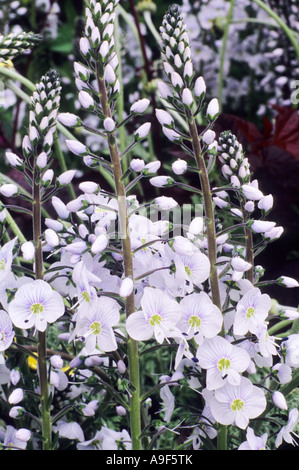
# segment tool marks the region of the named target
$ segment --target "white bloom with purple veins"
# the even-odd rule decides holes
[[[254,385],[249,378],[241,377],[240,385],[232,385],[228,382],[222,387],[216,390],[214,397],[211,398],[210,405],[211,411],[216,421],[224,425],[235,425],[242,429],[246,429],[249,423],[249,420],[257,417],[265,410],[267,403],[263,390]]]
[[[8,348],[9,348],[13,341],[14,337],[13,325],[9,316],[4,310],[0,310],[0,353]]]
[[[217,306],[213,304],[213,303],[209,296],[205,292],[195,293],[195,292],[181,299],[180,305],[182,310],[182,317],[177,326],[188,339],[193,337],[197,344],[201,345],[205,338],[212,338],[220,332],[222,326],[223,318],[221,313]]]
[[[207,370],[207,390],[215,390],[221,388],[227,383],[234,385],[239,385],[241,380],[241,376],[240,374],[246,370],[250,363],[250,355],[243,349],[233,345],[227,340],[219,336],[214,336],[213,338],[205,339],[202,345],[198,348],[196,356],[200,367]]]
[[[267,433],[264,434],[260,437],[255,435],[253,429],[249,427],[247,428],[246,437],[246,441],[242,442],[238,448],[238,450],[266,450],[266,444],[268,436]]]
[[[109,352],[117,350],[117,345],[113,329],[112,327],[116,325],[119,321],[120,316],[119,312],[120,308],[115,300],[107,297],[99,297],[85,315],[80,318],[77,323],[76,330],[77,336],[81,337],[85,344],[87,354],[92,354],[97,347],[101,351]]]
[[[154,335],[156,340],[161,344],[165,338],[175,336],[180,337],[181,333],[175,326],[180,319],[181,315],[181,310],[179,304],[162,291],[151,287],[146,287],[141,301],[141,310],[130,314],[126,323],[127,332],[132,338],[138,341],[145,341],[149,339]]]
[[[51,287],[48,283],[42,280],[36,280],[20,287],[16,293],[14,298],[9,305],[9,314],[14,325],[20,328],[25,329],[33,327],[40,331],[45,331],[48,323],[53,323],[64,314],[64,303],[62,297],[55,291]]]
[[[249,331],[254,334],[257,332],[257,328],[259,324],[263,323],[267,317],[272,304],[271,299],[268,294],[262,294],[258,288],[253,288],[248,291],[244,295],[237,305],[234,323],[234,334],[239,335],[244,335]]]

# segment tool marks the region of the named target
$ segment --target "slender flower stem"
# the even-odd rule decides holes
[[[252,232],[249,227],[245,227],[245,234],[246,256],[246,261],[251,264],[251,268],[246,272],[246,277],[253,285],[254,279],[254,265],[253,244],[253,239]],[[246,222],[246,213],[244,201],[242,199],[241,204],[241,208],[243,216],[243,220],[245,224]]]
[[[219,281],[216,264],[217,260],[216,230],[209,178],[201,149],[197,127],[195,121],[187,115],[190,134],[192,141],[192,145],[195,158],[199,171],[199,175],[203,197],[205,213],[207,220],[206,228],[207,226],[208,254],[211,266],[210,271],[210,279],[212,298],[214,304],[221,310],[222,310],[219,286]],[[218,450],[227,450],[227,427],[223,425],[219,425],[218,431],[217,444]],[[223,326],[221,333],[223,337],[225,333]]]
[[[38,365],[41,394],[42,431],[43,439],[43,450],[51,450],[51,422],[49,401],[48,378],[47,374],[46,351],[46,331],[44,332],[38,331]],[[43,279],[43,263],[41,239],[41,191],[40,184],[36,182],[36,170],[34,175],[33,196],[33,238],[35,245],[35,271],[36,279]]]
[[[120,232],[121,232],[124,270],[125,277],[129,277],[134,280],[133,264],[133,260],[129,230],[129,221],[126,204],[126,192],[122,177],[123,175],[121,162],[116,140],[115,134],[108,134],[108,143],[110,155],[114,176],[116,194],[118,198],[119,208]],[[140,438],[141,432],[141,418],[140,395],[139,363],[138,346],[137,342],[129,337],[128,342],[129,374],[130,380],[132,387],[130,399],[130,409],[131,431],[132,446],[133,450],[141,450],[141,442]],[[106,118],[111,116],[111,110],[109,104],[104,80],[98,71],[97,79],[100,97],[103,113]],[[125,305],[127,317],[135,311],[135,295],[134,290],[126,299]]]

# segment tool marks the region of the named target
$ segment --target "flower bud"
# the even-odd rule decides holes
[[[241,188],[242,192],[246,198],[247,199],[255,201],[255,200],[259,200],[263,197],[263,193],[257,188],[251,184],[244,184]]]
[[[217,98],[213,98],[209,103],[207,109],[207,113],[206,111],[207,116],[210,121],[214,121],[217,118],[220,111],[219,108],[219,103]]]
[[[104,234],[100,234],[93,243],[91,247],[91,249],[92,253],[97,254],[103,251],[104,251],[108,244],[108,237]]]
[[[30,440],[31,436],[31,431],[27,429],[23,428],[19,428],[15,433],[15,437],[23,442],[28,442]]]
[[[97,183],[90,181],[85,181],[79,184],[79,189],[83,192],[89,194],[91,194],[98,190],[99,187]]]
[[[216,135],[214,131],[210,129],[203,134],[202,138],[203,142],[207,145],[210,145],[214,140]]]
[[[171,177],[167,176],[157,176],[150,179],[150,183],[155,187],[161,188],[162,187],[168,186],[172,186],[175,182]]]
[[[66,219],[68,218],[70,213],[69,212],[66,207],[66,206],[57,196],[53,196],[51,201],[54,208],[58,215],[61,219]]]
[[[275,391],[272,396],[273,403],[278,407],[283,410],[287,410],[288,408],[286,400],[284,396],[281,392],[277,391]]]
[[[191,89],[185,88],[184,89],[182,92],[182,98],[183,104],[189,107],[192,105],[193,101],[193,96],[190,90]]]
[[[47,228],[44,233],[47,244],[52,247],[58,246],[60,242],[59,243],[59,238],[57,234],[54,230]]]
[[[80,126],[82,123],[79,117],[71,113],[60,113],[57,118],[60,123],[67,127],[71,127]]]
[[[8,162],[12,167],[16,168],[21,167],[23,166],[23,162],[15,153],[11,152],[6,152],[6,157]]]
[[[173,97],[173,95],[172,91],[168,85],[161,81],[162,82],[158,82],[158,89],[162,98],[165,99],[167,99]]]
[[[61,369],[63,366],[63,360],[60,355],[56,354],[56,355],[51,356],[50,360],[52,367],[56,368],[57,369]]]
[[[17,186],[11,183],[5,183],[7,184],[3,184],[0,188],[0,192],[3,196],[8,197],[16,196],[17,195],[19,191]]]
[[[194,87],[194,93],[197,98],[202,99],[204,95],[206,92],[206,85],[204,80],[203,77],[198,77],[195,82]]]
[[[48,156],[46,152],[41,152],[38,156],[36,160],[36,164],[39,169],[43,169],[47,166],[48,160]]]
[[[147,122],[146,122],[137,129],[134,133],[134,135],[137,142],[139,140],[146,137],[150,131],[151,127],[151,123]]]
[[[71,182],[75,175],[77,171],[78,170],[68,170],[61,174],[57,179],[58,184],[61,185],[67,185]]]
[[[272,209],[273,205],[273,197],[270,193],[269,195],[264,196],[259,200],[258,204],[258,208],[266,212],[266,213],[270,211]]]
[[[140,172],[144,169],[145,165],[145,164],[144,160],[140,159],[133,159],[132,161],[131,159],[130,166],[131,170],[136,172]]]
[[[167,112],[161,109],[156,109],[155,112],[157,118],[160,124],[163,126],[167,125],[168,126],[172,126],[174,122],[174,120],[172,116]]]
[[[103,123],[104,127],[107,132],[113,132],[115,129],[115,123],[113,119],[109,117],[107,117],[104,121]]]
[[[119,295],[124,298],[128,297],[132,292],[134,287],[134,283],[132,279],[128,277],[127,277],[122,280],[120,288]]]
[[[89,153],[86,146],[78,141],[74,140],[65,140],[66,144],[69,150],[76,155],[83,156],[81,155],[86,155]]]
[[[34,258],[35,254],[35,247],[33,243],[29,241],[27,242],[26,242],[21,245],[21,249],[23,257],[26,260],[31,260]]]
[[[23,389],[19,388],[18,388],[14,390],[13,391],[10,395],[9,394],[8,401],[10,404],[17,404],[23,400],[24,396],[24,394]]]
[[[145,98],[137,101],[131,106],[130,111],[131,113],[138,114],[143,114],[148,107],[150,103],[151,102],[147,99]]]
[[[83,90],[81,90],[78,95],[79,101],[81,105],[84,109],[90,110],[94,109],[95,105],[94,99],[92,97],[87,91]]]
[[[18,419],[22,417],[23,417],[24,413],[25,413],[25,409],[23,407],[19,406],[15,406],[11,408],[9,412],[9,416],[14,419]]]
[[[177,159],[176,161],[172,163],[172,168],[173,172],[177,175],[182,175],[187,169],[187,163],[186,161],[181,159]]]
[[[299,285],[298,281],[290,277],[284,276],[280,276],[277,280],[277,282],[281,285],[285,287],[290,288],[298,287]]]

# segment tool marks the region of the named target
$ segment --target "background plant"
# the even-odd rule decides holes
[[[45,436],[50,413],[54,424],[53,443],[42,444],[60,448],[73,448],[76,440],[84,441],[97,435],[102,447],[116,445],[104,440],[110,437],[126,444],[131,435],[133,448],[167,448],[204,445],[208,448],[227,446],[227,428],[220,426],[217,439],[213,426],[205,433],[206,424],[202,419],[204,400],[200,398],[195,406],[189,407],[184,399],[204,383],[204,374],[192,361],[197,345],[178,342],[179,335],[169,343],[141,342],[138,355],[136,340],[125,340],[125,318],[134,313],[132,283],[135,277],[138,311],[140,299],[138,295],[148,283],[182,301],[182,291],[171,291],[167,283],[178,275],[179,256],[190,254],[187,239],[177,254],[173,239],[165,253],[160,244],[163,233],[153,227],[139,231],[137,212],[139,203],[174,204],[171,199],[156,200],[154,196],[169,194],[180,201],[202,202],[212,218],[211,203],[221,209],[214,228],[223,241],[217,246],[219,261],[215,272],[216,231],[208,233],[199,246],[209,256],[213,270],[211,286],[221,285],[225,292],[224,313],[229,314],[236,306],[234,286],[241,278],[266,289],[272,285],[297,286],[291,278],[273,274],[273,281],[263,281],[263,269],[258,266],[255,272],[247,266],[270,242],[281,234],[280,228],[271,223],[275,233],[267,236],[268,222],[263,220],[272,208],[271,198],[264,196],[250,174],[252,168],[236,136],[231,132],[221,132],[235,121],[242,130],[250,128],[251,134],[245,134],[253,148],[257,131],[239,119],[233,121],[223,113],[218,120],[218,103],[211,88],[207,90],[203,79],[195,81],[201,72],[196,62],[191,66],[187,28],[182,25],[178,35],[183,37],[184,47],[169,39],[174,32],[171,16],[180,15],[174,7],[164,18],[163,28],[169,23],[172,31],[162,31],[164,62],[155,46],[159,34],[151,21],[152,4],[138,4],[138,13],[144,15],[144,25],[140,24],[134,4],[120,6],[115,16],[113,3],[92,4],[73,44],[73,5],[65,6],[66,23],[48,30],[41,27],[47,39],[28,56],[12,57],[21,72],[27,60],[27,73],[18,74],[10,62],[3,64],[2,74],[16,106],[3,107],[3,116],[14,116],[14,127],[2,133],[11,169],[9,174],[5,163],[1,192],[6,201],[17,194],[22,206],[8,202],[2,212],[4,268],[13,255],[12,244],[4,245],[17,234],[19,238],[14,249],[21,248],[12,267],[14,275],[3,288],[2,305],[7,311],[17,288],[16,278],[35,278],[32,259],[41,276],[41,265],[32,254],[31,233],[25,222],[33,219],[33,229],[45,217],[45,232],[35,235],[35,251],[43,239],[45,257],[43,271],[45,278],[65,299],[65,312],[61,322],[47,327],[48,349],[44,352],[53,358],[48,363],[50,393],[43,417],[38,417],[39,387],[47,381],[40,374],[43,358],[39,353],[39,375],[35,371],[36,335],[22,335],[11,348],[21,353],[8,358],[2,366],[4,416],[15,418],[20,412],[23,416],[16,425],[37,431],[27,446],[38,446],[40,432]],[[77,321],[94,299],[95,291],[113,307],[113,319],[121,312],[116,332],[118,350],[103,345],[106,354],[94,357],[84,352],[86,323]],[[49,132],[46,150],[38,139],[48,131],[49,117],[39,108],[32,114],[22,111],[25,103],[32,104],[28,88],[36,104],[40,101],[37,94],[43,56],[49,58],[62,75],[62,86],[59,90],[60,115],[56,133]],[[285,311],[289,318],[279,323],[273,316],[268,330],[285,336],[287,329],[296,336],[296,302],[291,302],[277,304],[270,313]],[[19,384],[16,395],[23,389],[36,395],[36,402],[24,397],[24,409],[10,409],[16,398],[7,399],[11,388]],[[271,388],[276,383],[270,363],[266,363],[267,374],[252,374],[253,381]],[[115,238],[114,225],[117,215],[122,219],[122,229],[133,220],[132,238]],[[278,387],[292,403],[297,377],[295,370],[293,378]],[[229,427],[229,449],[246,439],[244,433],[235,427]],[[126,38],[140,46],[140,54],[136,55],[122,49],[119,37]],[[169,375],[169,362],[178,361],[177,350],[186,355],[185,366]],[[55,26],[59,8],[41,9],[42,17]],[[37,190],[32,192],[32,182],[43,194],[43,205],[34,218],[31,209],[36,207]],[[167,72],[171,94],[160,88],[158,94],[156,80]],[[156,262],[144,271],[140,257],[143,253]],[[217,84],[224,92],[222,106],[232,106],[221,79]],[[173,168],[172,177],[154,176],[161,166],[159,160],[163,160],[163,173]],[[231,31],[232,15],[222,31],[223,21],[212,32]],[[32,30],[37,24],[36,10],[29,6]],[[38,171],[34,173],[35,163],[25,170],[24,159],[38,161]],[[162,399],[166,413],[155,419]],[[214,131],[219,134],[220,148],[213,146]],[[115,24],[120,34],[113,40],[111,23]],[[198,106],[192,110],[190,97],[194,92]],[[203,177],[203,170],[209,171],[210,189]],[[188,174],[186,165],[194,156],[199,168],[188,165]],[[201,291],[197,280],[188,293]],[[61,58],[74,51],[75,55],[68,63]],[[213,295],[214,303],[222,310],[219,300],[219,292]],[[294,360],[288,358],[288,375],[294,366]],[[55,158],[50,160],[48,153],[53,144]],[[222,58],[227,58],[228,45],[222,49]],[[90,334],[96,331],[95,323],[103,320],[93,320]],[[257,421],[254,432],[264,432]],[[137,264],[137,274],[132,271],[133,258]],[[152,35],[143,36],[145,24]],[[218,2],[221,8],[227,9],[228,2]],[[252,209],[258,205],[255,213],[259,219],[252,218]],[[164,104],[169,114],[160,113]],[[168,264],[161,264],[159,252]],[[20,433],[24,443],[29,435]],[[208,68],[206,63],[202,70],[204,77]],[[204,150],[198,148],[199,136]],[[29,147],[34,139],[35,152]],[[7,366],[13,371],[9,379]],[[226,69],[228,78],[233,67]],[[280,409],[285,405],[277,398]],[[17,88],[19,81],[26,89]],[[170,386],[179,380],[179,387]],[[24,352],[32,358],[27,362]],[[199,188],[197,172],[201,175]],[[11,296],[5,297],[7,287]],[[211,259],[211,245],[215,255]],[[247,240],[243,247],[244,232]],[[208,282],[204,290],[209,293]],[[130,193],[133,188],[137,198]]]

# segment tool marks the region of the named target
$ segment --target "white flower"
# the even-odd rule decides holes
[[[259,324],[264,322],[268,315],[268,313],[271,307],[271,298],[266,294],[262,294],[258,288],[253,288],[246,292],[237,305],[234,323],[234,334],[239,335],[244,335],[249,331],[255,334],[257,331],[257,327]]]
[[[251,268],[251,264],[247,262],[242,258],[238,256],[232,258],[231,263],[232,268],[236,271],[238,272],[242,272],[242,273],[250,269]]]
[[[158,289],[146,287],[141,300],[141,310],[130,314],[126,323],[127,332],[132,338],[138,341],[145,341],[149,339],[154,335],[157,342],[162,343],[165,338],[175,335],[180,336],[180,332],[174,327],[180,318],[181,312],[179,304],[174,300],[168,297],[165,293]]]
[[[250,379],[242,377],[239,385],[232,385],[228,383],[215,391],[215,395],[210,399],[210,407],[215,420],[224,425],[235,425],[242,429],[246,429],[249,423],[249,420],[257,417],[265,410],[267,402],[263,390],[253,385]]]
[[[73,440],[78,440],[79,442],[83,442],[84,440],[84,434],[80,425],[76,422],[70,422],[58,421],[57,425],[57,429],[60,437],[62,437]]]
[[[53,229],[47,228],[44,233],[47,244],[52,247],[59,245],[59,238],[56,232]]]
[[[38,168],[42,169],[46,167],[48,162],[48,156],[46,152],[41,152],[38,156],[36,160],[36,164]]]
[[[227,340],[219,336],[215,336],[207,339],[198,348],[196,356],[200,367],[207,370],[207,390],[215,390],[224,386],[227,382],[233,385],[239,385],[241,380],[241,373],[245,371],[249,365],[250,361],[250,355],[243,349],[233,345]]]
[[[283,440],[288,443],[293,445],[297,445],[295,440],[292,436],[292,434],[296,434],[293,431],[293,430],[297,424],[298,421],[299,411],[297,408],[293,408],[290,412],[289,414],[289,418],[288,423],[284,426],[282,428],[277,435],[275,442],[275,446],[279,448],[283,441]]]
[[[222,314],[216,305],[215,306],[206,292],[194,293],[186,296],[181,300],[180,305],[182,312],[182,317],[177,326],[188,339],[194,337],[194,339],[198,345],[202,344],[205,338],[212,338],[220,332],[223,320]]]
[[[79,184],[79,189],[83,192],[89,194],[91,194],[98,190],[99,185],[95,182],[89,181],[84,181]]]
[[[198,249],[191,241],[186,238],[182,236],[177,236],[173,238],[173,247],[174,251],[180,255],[185,256],[190,256],[196,253],[197,253]]]
[[[117,344],[112,327],[116,325],[119,321],[120,315],[119,313],[120,307],[114,299],[102,296],[104,297],[96,297],[95,301],[83,316],[77,321],[76,330],[77,335],[84,341],[87,354],[93,353],[96,348],[105,352],[113,351],[117,349]]]
[[[11,267],[13,259],[13,249],[17,238],[15,237],[14,239],[8,242],[1,247],[0,252],[0,281],[3,281],[7,276],[10,272]]]
[[[172,90],[170,88],[167,84],[161,81],[159,82],[158,83],[158,89],[162,98],[165,99],[166,99],[173,96]]]
[[[261,437],[257,436],[256,437],[252,428],[248,427],[247,429],[246,436],[246,441],[245,441],[239,445],[238,450],[266,450],[266,444],[268,436],[267,433],[263,434]]]
[[[61,369],[63,366],[63,360],[61,356],[57,354],[56,354],[52,356],[51,356],[50,360],[52,367],[53,367],[57,369]]]
[[[51,287],[48,283],[42,280],[35,280],[35,281],[22,285],[17,291],[14,298],[9,305],[9,314],[15,326],[23,329],[27,329],[33,327],[40,331],[44,331],[47,327],[47,323],[53,323],[64,314],[64,303],[62,297],[55,291]]]
[[[0,310],[0,353],[9,348],[13,341],[14,337],[13,325],[9,316],[4,310]]]

